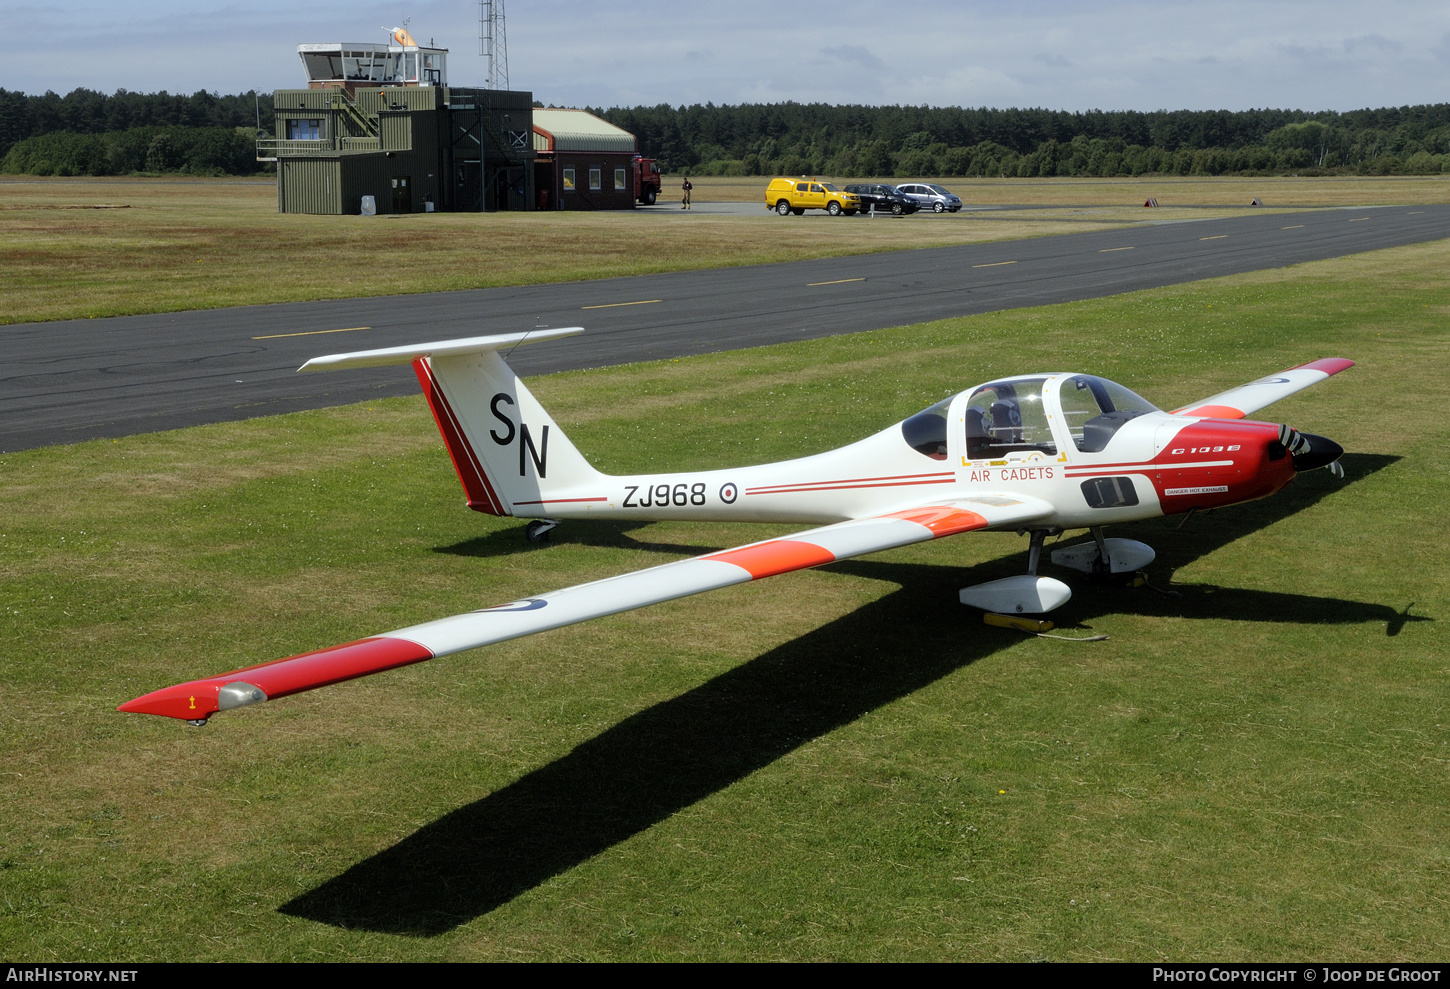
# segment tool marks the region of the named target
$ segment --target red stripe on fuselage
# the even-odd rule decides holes
[[[931,472],[910,475],[895,475],[850,479],[837,479],[812,482],[794,482],[776,485],[768,485],[747,489],[747,493],[773,493],[787,489],[794,490],[809,487],[822,487],[826,489],[836,486],[869,486],[879,482],[914,481],[918,483],[940,483],[923,479],[939,478],[954,479],[954,472]]]
[[[746,494],[755,496],[791,493],[807,493],[837,490],[852,490],[891,487],[954,483],[954,478],[950,476],[931,480],[899,481],[884,483],[845,483],[830,485],[825,484],[808,486],[783,486],[769,490],[755,489],[747,489]]]
[[[605,497],[590,497],[586,498],[548,499],[534,501],[514,502],[515,507],[529,505],[557,504],[570,503],[586,503],[605,502],[609,499]]]

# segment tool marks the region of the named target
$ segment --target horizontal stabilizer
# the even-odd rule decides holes
[[[462,356],[509,349],[517,346],[536,343],[582,333],[584,327],[564,327],[435,342],[324,356],[310,359],[298,371],[314,371],[407,364],[424,357]]]

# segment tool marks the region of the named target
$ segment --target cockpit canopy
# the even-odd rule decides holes
[[[1061,440],[1068,438],[1079,453],[1100,453],[1124,423],[1158,409],[1123,385],[1093,375],[1046,375],[1003,379],[979,386],[967,396],[963,413],[965,456],[968,461],[999,460],[1014,452],[1037,452],[1056,457]],[[903,421],[901,427],[904,440],[919,453],[937,460],[947,459],[949,410],[959,396],[952,396]],[[1054,433],[1053,418],[1061,427]]]
[[[1089,375],[1075,375],[1061,382],[1058,391],[1058,399],[1066,425],[1079,452],[1101,452],[1123,423],[1149,412],[1159,411],[1157,407],[1125,387],[1107,379]]]
[[[946,460],[948,455],[947,446],[947,414],[955,396],[943,400],[902,422],[901,426],[904,438],[908,445],[919,452],[936,460]]]
[[[1056,456],[1057,450],[1043,401],[1043,385],[1049,378],[1037,377],[994,382],[978,387],[969,397],[965,414],[967,459],[972,460],[1000,459],[1012,451],[1037,451]]]

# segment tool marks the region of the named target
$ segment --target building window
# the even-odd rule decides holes
[[[615,191],[626,191],[627,187],[626,182],[626,170],[623,168],[616,168],[614,171],[614,187]]]
[[[563,175],[563,187],[565,191],[575,191],[576,187],[575,168],[564,168],[562,173]]]
[[[589,187],[591,191],[597,191],[601,189],[602,183],[602,169],[597,167],[589,169]]]
[[[322,121],[318,119],[288,119],[287,124],[287,140],[306,140],[311,141],[322,140]]]

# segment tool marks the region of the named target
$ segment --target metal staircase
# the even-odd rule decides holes
[[[338,113],[340,118],[345,118],[359,133],[348,136],[367,137],[378,137],[378,118],[365,114],[344,88],[336,88],[328,91],[328,108]]]

